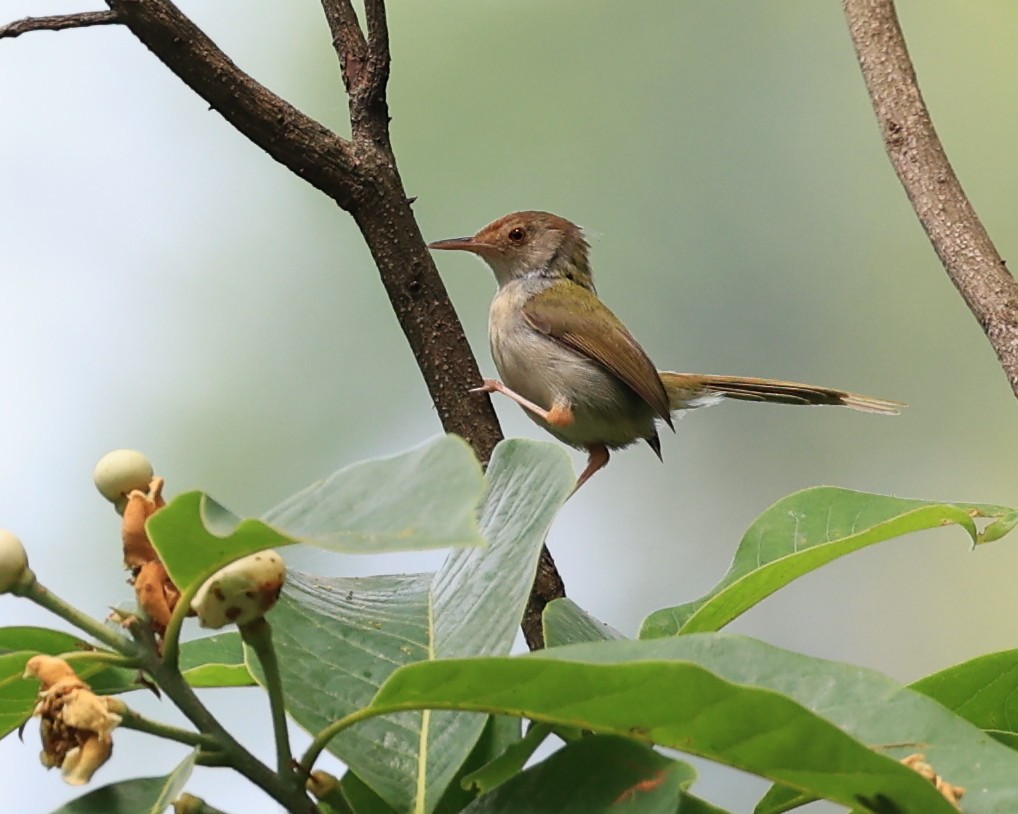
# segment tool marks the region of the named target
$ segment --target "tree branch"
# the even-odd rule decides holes
[[[363,68],[366,57],[367,45],[354,9],[350,0],[322,0],[322,5],[332,36],[333,46],[340,61],[342,76],[345,88],[350,93]]]
[[[238,130],[277,161],[349,210],[364,180],[355,169],[351,144],[280,98],[237,67],[216,44],[169,0],[108,0],[108,4],[125,26],[166,66]]]
[[[482,379],[457,316],[420,233],[395,163],[389,137],[389,119],[385,93],[390,65],[387,27],[383,0],[365,0],[366,39],[349,0],[322,0],[350,99],[351,141],[342,138],[277,96],[237,67],[216,44],[169,0],[106,0],[112,18],[126,26],[151,52],[233,126],[272,157],[337,202],[353,216],[369,248],[394,311],[407,338],[445,431],[463,436],[485,464],[502,436],[490,399],[466,392]],[[543,644],[540,614],[547,602],[564,594],[561,580],[545,548],[524,622],[524,633],[532,647]]]
[[[44,30],[52,31],[115,24],[121,22],[114,11],[95,11],[40,17],[28,17],[0,26],[0,39],[16,37],[28,32]]]
[[[1018,397],[1018,286],[974,211],[943,150],[922,97],[898,21],[893,0],[843,0],[849,29],[889,158],[928,237],[949,276],[985,332],[1014,391]]]

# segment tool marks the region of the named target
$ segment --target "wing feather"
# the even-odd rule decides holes
[[[654,364],[623,324],[593,293],[581,286],[569,283],[559,283],[531,297],[523,307],[524,315],[532,327],[600,365],[627,385],[654,410],[657,415],[672,426],[668,394]]]

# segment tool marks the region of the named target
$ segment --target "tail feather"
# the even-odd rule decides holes
[[[901,402],[871,397],[831,388],[786,381],[756,378],[659,372],[667,390],[672,410],[688,409],[713,403],[723,398],[790,404],[843,406],[866,412],[896,416],[905,405]]]

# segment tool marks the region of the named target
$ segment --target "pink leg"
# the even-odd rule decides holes
[[[531,412],[553,426],[567,426],[573,422],[573,414],[567,405],[554,405],[551,410],[546,410],[513,391],[497,380],[491,379],[484,379],[483,385],[477,388],[473,388],[468,392],[475,393],[487,393],[498,392],[508,397],[525,409]]]
[[[588,462],[586,467],[581,473],[573,490],[572,495],[594,474],[602,468],[608,463],[610,456],[609,450],[603,445],[588,447]]]

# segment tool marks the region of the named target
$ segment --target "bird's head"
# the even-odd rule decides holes
[[[472,252],[484,260],[492,269],[500,286],[531,274],[570,280],[593,291],[594,286],[588,258],[589,246],[580,227],[565,219],[547,212],[537,211],[521,211],[504,216],[487,225],[470,237],[441,240],[429,244],[429,248]]]

